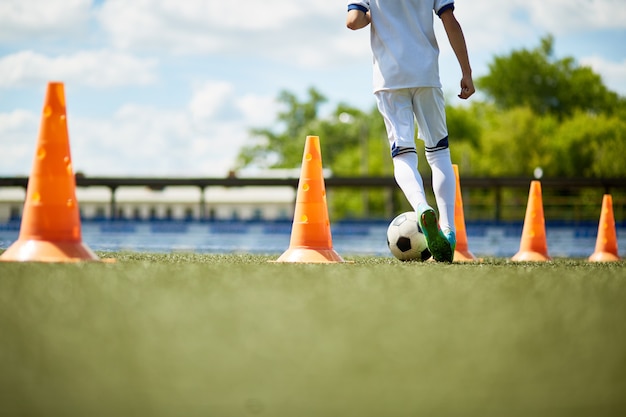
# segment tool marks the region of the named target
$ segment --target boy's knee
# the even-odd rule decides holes
[[[415,147],[407,147],[397,146],[394,144],[391,149],[391,157],[393,158],[400,155],[411,153],[417,153]]]
[[[438,142],[435,146],[431,147],[425,147],[425,150],[427,154],[447,149],[449,149],[449,138],[450,137],[446,136]]]

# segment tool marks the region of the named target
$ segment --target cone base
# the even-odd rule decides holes
[[[620,257],[610,252],[599,251],[592,254],[588,259],[588,261],[593,262],[616,262],[621,260]]]
[[[283,262],[306,263],[330,263],[345,262],[337,252],[332,249],[301,248],[300,248],[288,248],[275,262]]]
[[[465,251],[455,250],[453,260],[455,262],[473,262],[477,261],[477,259],[469,250]]]
[[[513,261],[524,262],[526,261],[533,262],[551,261],[551,259],[548,255],[533,251],[520,251],[510,259]]]
[[[88,248],[83,242],[67,241],[18,240],[9,247],[0,257],[0,261],[17,262],[46,262],[55,263],[70,262],[93,261],[100,261],[99,257]]]

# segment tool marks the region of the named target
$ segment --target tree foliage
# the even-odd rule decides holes
[[[552,36],[545,36],[537,48],[530,50],[523,49],[513,51],[508,55],[496,56],[489,66],[489,73],[477,80],[478,87],[492,99],[500,109],[508,109],[521,106],[527,106],[538,115],[553,114],[562,117],[572,116],[576,110],[611,114],[618,108],[624,108],[624,100],[605,86],[600,76],[587,67],[578,65],[572,57],[556,59],[553,51],[554,40]]]
[[[453,163],[457,163],[464,175],[481,176],[529,176],[539,166],[547,177],[626,177],[626,164],[622,163],[626,150],[626,100],[608,89],[602,82],[601,77],[589,68],[580,66],[570,57],[559,59],[554,57],[553,38],[549,36],[541,40],[540,46],[532,50],[520,49],[503,56],[496,56],[489,66],[490,72],[476,81],[488,99],[484,102],[474,99],[469,105],[447,106],[446,111]],[[326,116],[320,116],[320,108],[327,100],[316,88],[310,88],[304,101],[287,91],[281,92],[277,99],[283,107],[273,127],[251,129],[251,143],[240,150],[238,168],[252,165],[270,168],[298,168],[301,163],[304,140],[307,135],[320,135],[324,167],[331,170],[334,176],[393,175],[384,123],[377,109],[362,110],[344,103],[339,104]],[[340,217],[366,215],[383,212],[387,197],[376,191],[340,190],[333,193],[333,209]],[[417,141],[420,172],[430,174],[423,152],[423,143]]]
[[[301,101],[292,93],[283,90],[278,97],[278,101],[285,109],[278,114],[276,126],[281,130],[277,132],[271,128],[251,129],[251,135],[254,139],[254,143],[243,147],[238,155],[238,168],[253,165],[271,168],[292,168],[300,166],[305,137],[309,135],[320,135],[324,165],[338,175],[374,175],[391,172],[383,168],[382,155],[389,156],[388,145],[380,139],[384,137],[384,125],[382,119],[375,108],[365,112],[357,108],[341,103],[327,117],[320,117],[319,108],[327,99],[314,88],[309,88],[306,100]]]
[[[285,168],[294,167],[301,162],[302,153],[301,144],[297,139],[304,130],[317,123],[319,108],[327,99],[314,88],[309,88],[308,93],[308,100],[301,102],[292,92],[282,91],[276,100],[283,106],[283,110],[277,114],[277,124],[283,131],[277,132],[269,128],[253,128],[250,132],[254,142],[242,148],[239,153],[237,160],[237,168],[253,165],[277,168]]]

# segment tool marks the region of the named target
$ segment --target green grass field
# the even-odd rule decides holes
[[[15,416],[443,416],[626,416],[626,263],[594,264],[569,259],[536,264],[517,264],[491,258],[480,264],[404,264],[389,258],[348,258],[354,263],[322,265],[269,263],[272,257],[239,255],[100,253],[118,259],[116,263],[49,264],[29,263],[0,263],[0,415]]]

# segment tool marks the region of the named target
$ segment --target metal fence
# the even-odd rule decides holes
[[[626,214],[626,178],[542,178],[541,183],[543,192],[544,211],[547,220],[570,222],[580,222],[598,220],[602,194],[612,194],[616,221],[623,222]],[[465,217],[467,221],[503,222],[523,219],[526,206],[526,197],[533,177],[463,177],[460,181],[462,191]],[[120,187],[135,186],[147,187],[153,190],[160,190],[166,187],[190,186],[197,187],[202,191],[198,203],[201,207],[205,207],[204,192],[209,187],[291,186],[295,189],[298,185],[299,178],[242,178],[236,177],[214,178],[195,177],[185,178],[130,177],[90,177],[79,175],[75,177],[77,187],[107,187],[111,190],[109,205],[113,218],[117,212],[116,192]],[[393,177],[331,177],[325,178],[325,187],[331,192],[336,189],[348,189],[366,194],[373,189],[381,189],[387,200],[385,207],[385,216],[389,217],[401,209],[401,194]],[[0,177],[0,187],[27,187],[29,177]],[[424,176],[425,189],[430,189],[431,178]]]

